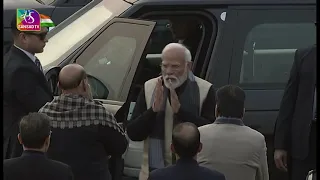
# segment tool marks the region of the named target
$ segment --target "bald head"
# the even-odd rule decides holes
[[[172,143],[176,153],[182,158],[184,157],[187,158],[191,158],[195,156],[199,150],[200,144],[200,133],[197,127],[193,123],[185,122],[187,123],[183,123],[179,124],[174,128],[172,136]]]
[[[183,60],[189,62],[191,62],[192,58],[190,51],[183,45],[179,43],[171,43],[167,45],[166,45],[162,52],[162,59],[168,58],[169,59],[178,59]]]
[[[81,65],[75,64],[70,64],[62,68],[59,74],[59,85],[62,90],[69,90],[77,88],[80,85],[81,81],[85,79],[86,77],[86,73],[84,69]]]

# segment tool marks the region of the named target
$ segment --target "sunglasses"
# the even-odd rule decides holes
[[[43,33],[39,33],[29,32],[25,32],[23,33],[36,36],[41,40],[45,40],[46,36],[47,36],[47,32]]]

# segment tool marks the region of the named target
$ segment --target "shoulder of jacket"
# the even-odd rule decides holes
[[[201,170],[200,173],[207,177],[211,177],[214,178],[212,177],[216,178],[225,176],[221,173],[215,170],[200,166],[199,166]]]
[[[50,162],[54,165],[61,168],[65,169],[69,169],[70,166],[62,162],[56,161],[57,160],[48,159],[49,161]]]
[[[33,66],[31,66],[27,63],[23,61],[13,59],[9,59],[7,63],[3,68],[3,70],[7,73],[11,73],[13,74],[19,72],[24,72],[35,73],[35,72],[32,67]]]
[[[156,178],[160,177],[163,177],[167,175],[169,171],[172,171],[175,166],[176,165],[170,165],[164,168],[158,169],[157,169],[153,171],[150,173],[150,177],[155,177],[153,178],[158,177]]]
[[[10,167],[15,164],[19,162],[20,158],[21,157],[16,157],[18,158],[5,159],[3,162],[4,167]]]
[[[261,141],[263,140],[264,142],[265,138],[264,135],[258,131],[249,127],[250,126],[245,126],[247,129],[248,134],[254,139],[259,140],[257,141]]]
[[[157,78],[153,78],[149,80],[144,83],[144,88],[152,86],[155,86],[157,82],[157,79],[160,77],[155,77]]]
[[[212,85],[211,83],[196,76],[195,77],[195,81],[197,82],[198,86],[203,88],[203,91],[204,89],[209,90]]]
[[[203,131],[208,130],[206,129],[210,129],[213,128],[217,125],[213,123],[209,124],[208,124],[198,127],[198,129],[200,132]]]
[[[206,84],[206,85],[210,86],[213,85],[209,82],[203,79],[196,76],[195,77],[196,82]]]

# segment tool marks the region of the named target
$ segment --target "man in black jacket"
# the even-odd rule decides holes
[[[54,160],[60,161],[70,165],[74,174],[76,180],[111,180],[111,176],[108,167],[109,156],[113,156],[120,157],[126,150],[128,143],[125,133],[112,114],[108,112],[102,104],[98,101],[93,101],[86,73],[82,66],[75,64],[70,64],[61,69],[59,76],[59,87],[62,91],[61,95],[54,98],[54,100],[45,104],[39,111],[48,115],[51,119],[52,130],[53,134],[51,138],[51,145],[48,151],[48,157]]]
[[[24,151],[21,157],[4,160],[3,165],[4,180],[18,180],[22,179],[43,180],[73,180],[73,175],[70,167],[63,163],[56,161],[51,160],[46,157],[45,153],[48,149],[50,144],[50,138],[51,134],[50,127],[50,122],[49,117],[43,114],[37,113],[30,113],[21,120],[20,125],[20,133],[18,136],[19,141],[23,146]]]
[[[316,45],[311,46],[311,47],[303,49],[298,49],[295,54],[295,57],[291,71],[290,77],[287,84],[281,104],[279,113],[275,129],[275,150],[274,157],[276,165],[279,169],[289,172],[289,176],[291,180],[304,180],[310,170],[315,169],[316,165],[316,84],[316,72],[317,74],[316,65]]]
[[[198,129],[194,124],[190,123],[181,123],[174,128],[172,136],[172,141],[171,148],[172,152],[178,154],[179,158],[176,165],[172,165],[162,169],[158,169],[150,173],[149,180],[210,180],[225,180],[224,175],[217,171],[208,169],[209,168],[199,166],[195,158],[198,152],[200,152],[202,148],[202,144],[200,141],[200,133]]]
[[[16,21],[15,17],[11,24],[14,41],[14,44],[4,58],[3,65],[3,98],[3,114],[3,126],[4,134],[3,159],[20,156],[22,152],[22,148],[16,137],[18,133],[18,126],[19,120],[30,112],[36,112],[47,102],[52,100],[53,96],[46,79],[43,73],[40,61],[35,57],[35,53],[41,53],[47,41],[46,36],[48,29],[42,27],[40,32],[22,32],[17,29],[16,25]]]
[[[215,111],[212,109],[215,105],[215,91],[211,83],[204,80],[193,75],[191,68],[191,53],[186,47],[178,43],[169,43],[164,49],[162,53],[162,76],[148,80],[144,85],[137,99],[137,102],[133,111],[131,119],[127,126],[127,132],[130,139],[134,141],[144,141],[145,146],[142,166],[140,174],[140,180],[146,180],[150,171],[154,169],[161,168],[176,162],[175,161],[175,156],[170,153],[170,147],[172,130],[174,126],[182,122],[193,122],[197,127],[214,122],[215,118]]]

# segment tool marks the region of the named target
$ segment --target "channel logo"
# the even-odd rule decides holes
[[[41,27],[48,27],[49,29],[54,27],[55,26],[53,22],[50,18],[51,17],[41,14],[39,14],[36,10],[32,9],[17,9],[17,13],[16,17],[17,21],[17,29],[20,31],[40,31],[41,29]]]

